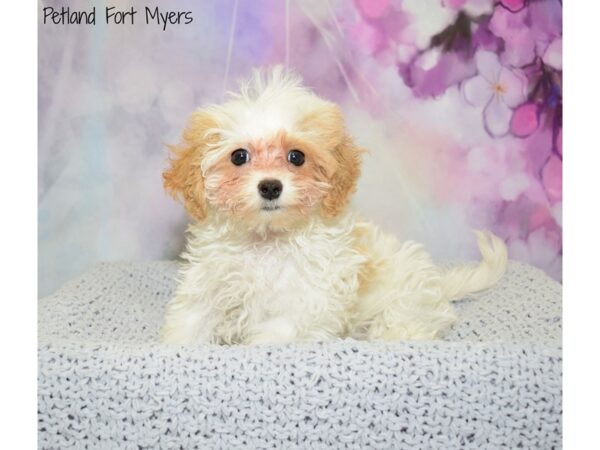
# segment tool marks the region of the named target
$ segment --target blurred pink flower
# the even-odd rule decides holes
[[[562,37],[556,39],[551,42],[545,51],[542,57],[543,62],[547,65],[557,70],[562,71]]]
[[[547,206],[540,204],[535,207],[529,216],[529,223],[528,228],[532,231],[543,226],[550,224],[555,221],[555,220]]]
[[[389,0],[355,0],[360,10],[366,17],[371,18],[378,18],[382,16],[387,12],[390,2]]]
[[[502,199],[508,201],[515,201],[521,194],[525,192],[532,182],[525,172],[517,172],[512,174],[511,174],[504,178],[499,185],[499,194]]]
[[[479,75],[469,79],[462,84],[463,96],[472,106],[484,107],[484,120],[485,128],[491,136],[502,136],[508,133],[513,108],[521,104],[526,99],[526,80],[514,71],[502,66],[499,62],[498,57],[494,52],[480,51],[475,54],[475,60]]]
[[[522,10],[525,5],[525,0],[501,0],[500,2],[504,7],[513,12],[516,12]]]
[[[516,11],[519,1],[504,2],[496,6],[488,27],[492,33],[504,41],[504,50],[500,55],[501,60],[504,65],[510,65],[520,67],[524,66],[532,62],[536,56],[542,56],[549,43],[562,36],[562,6],[559,0],[530,1],[527,6]]]
[[[418,98],[423,98],[434,97],[442,94],[451,86],[457,84],[461,81],[469,78],[476,74],[476,70],[472,61],[465,61],[461,56],[454,52],[443,53],[438,48],[433,48],[423,53],[414,60],[412,64],[403,65],[399,65],[399,72],[403,78],[407,86],[411,88],[414,95]]]
[[[530,63],[534,60],[536,43],[531,28],[526,25],[529,17],[527,9],[514,13],[501,6],[497,6],[491,19],[489,25],[490,31],[495,35],[504,40],[505,44],[505,48],[501,55],[502,64],[520,67]]]
[[[519,106],[513,113],[510,124],[510,130],[516,137],[527,137],[537,130],[539,123],[539,109],[537,105],[533,103],[526,103]]]
[[[562,199],[562,161],[556,156],[552,156],[545,165],[542,171],[542,181],[546,192],[551,202],[553,203]]]
[[[380,30],[365,22],[361,21],[351,27],[350,32],[350,36],[360,49],[364,51],[368,55],[373,55],[381,49],[384,43],[384,37]]]

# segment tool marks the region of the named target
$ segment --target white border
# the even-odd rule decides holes
[[[3,19],[0,31],[3,61],[2,80],[3,103],[0,109],[2,128],[3,159],[0,192],[2,211],[2,228],[0,235],[2,286],[2,311],[0,315],[3,368],[1,372],[2,424],[1,447],[25,449],[37,447],[36,430],[36,376],[37,218],[37,50],[37,2],[4,2],[2,13]],[[600,328],[600,292],[596,283],[600,278],[599,246],[600,222],[600,145],[598,137],[600,130],[600,66],[597,54],[600,8],[596,2],[573,3],[565,1],[564,10],[565,121],[564,144],[565,153],[564,178],[564,259],[565,379],[564,449],[589,448],[597,442],[598,413],[600,400],[599,332]]]
[[[564,2],[564,22],[563,41],[564,93],[566,98],[564,112],[564,202],[564,263],[563,273],[564,287],[564,383],[564,449],[584,449],[598,446],[598,427],[600,392],[600,266],[599,258],[600,244],[600,156],[600,95],[600,67],[597,49],[600,30],[600,9],[597,2]]]
[[[0,34],[2,62],[1,80],[2,102],[0,109],[0,122],[2,126],[2,164],[0,192],[1,217],[0,244],[1,254],[2,294],[0,302],[0,335],[2,363],[0,387],[2,432],[0,436],[0,448],[11,449],[37,448],[37,361],[36,346],[37,253],[37,18],[37,1],[7,2],[2,3]]]

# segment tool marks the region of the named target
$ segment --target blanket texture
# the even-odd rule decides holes
[[[561,448],[561,286],[535,268],[511,261],[507,275],[495,288],[475,299],[457,302],[459,321],[440,342],[369,343],[352,340],[286,346],[170,348],[156,342],[166,303],[174,292],[176,264],[171,262],[101,264],[39,302],[38,443],[44,449],[93,448],[103,449],[316,448],[438,449]]]

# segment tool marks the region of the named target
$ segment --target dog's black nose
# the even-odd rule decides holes
[[[271,200],[275,199],[279,197],[282,191],[283,187],[282,183],[278,180],[272,179],[267,179],[261,181],[258,185],[258,189],[261,196],[267,200]]]

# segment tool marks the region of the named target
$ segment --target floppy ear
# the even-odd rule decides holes
[[[184,132],[182,142],[176,146],[167,146],[171,152],[170,166],[163,174],[163,184],[166,191],[176,199],[182,201],[188,213],[197,220],[201,221],[206,217],[207,211],[204,184],[204,179],[201,169],[201,163],[208,144],[216,139],[216,136],[207,137],[207,131],[212,128],[216,128],[217,124],[213,117],[205,111],[198,111],[191,114],[187,127]]]
[[[330,189],[322,200],[323,211],[323,215],[327,217],[333,217],[339,214],[347,205],[356,188],[357,181],[360,175],[361,163],[361,154],[365,151],[355,145],[351,137],[344,135],[341,142],[334,148],[333,153],[336,162],[336,166],[333,173],[329,179]]]
[[[339,214],[346,206],[356,188],[356,184],[360,174],[361,156],[364,150],[355,145],[351,137],[346,133],[343,115],[338,106],[329,102],[324,102],[309,115],[299,124],[300,131],[310,134],[310,139],[316,147],[328,152],[326,160],[321,163],[321,171],[330,187],[322,201],[322,214],[326,217],[333,217]]]

